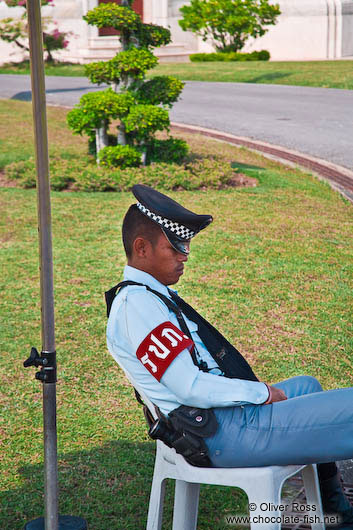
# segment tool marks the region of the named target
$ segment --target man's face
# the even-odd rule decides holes
[[[150,246],[147,258],[148,272],[164,285],[171,285],[177,283],[180,277],[183,273],[184,265],[188,258],[188,256],[181,253],[174,249],[164,234],[162,232],[154,246]]]

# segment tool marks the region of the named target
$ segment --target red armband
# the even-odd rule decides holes
[[[194,344],[192,340],[187,336],[170,321],[167,321],[154,328],[141,343],[136,352],[137,357],[151,374],[159,381],[166,370],[178,354],[186,348],[191,348]]]

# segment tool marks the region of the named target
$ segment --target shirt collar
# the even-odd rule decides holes
[[[157,291],[166,296],[170,296],[167,286],[164,285],[151,275],[143,271],[130,266],[126,265],[124,269],[124,280],[128,280],[137,282],[142,283]]]

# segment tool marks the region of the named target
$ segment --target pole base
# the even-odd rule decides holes
[[[65,516],[59,515],[59,521],[58,530],[88,530],[87,522],[83,519],[79,517],[73,516],[63,515]],[[40,517],[25,524],[24,530],[45,530],[45,522],[44,517]]]

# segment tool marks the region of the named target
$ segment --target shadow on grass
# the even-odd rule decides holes
[[[275,81],[275,80],[284,78],[289,77],[294,73],[292,72],[275,72],[271,73],[265,73],[261,75],[252,78],[247,81],[247,82],[252,83],[257,83]]]
[[[249,170],[250,171],[262,171],[266,169],[263,167],[253,165],[239,162],[235,161],[231,162],[231,164],[232,168],[237,168],[243,171]]]
[[[153,473],[154,457],[155,452],[154,443],[133,443],[126,441],[113,441],[89,451],[67,453],[58,457],[59,479],[59,496],[60,514],[76,515],[86,519],[90,530],[131,529],[144,528],[146,523],[150,490]],[[21,487],[0,493],[0,528],[10,530],[22,529],[26,522],[43,515],[43,493],[44,489],[42,465],[26,465],[18,470],[20,477]]]
[[[155,456],[155,444],[151,442],[140,443],[119,440],[110,442],[88,451],[77,451],[59,455],[58,461],[59,475],[59,510],[61,515],[70,515],[82,517],[87,521],[89,530],[138,530],[146,527],[148,508]],[[43,464],[24,466],[18,469],[20,487],[0,493],[0,530],[22,530],[26,522],[43,515],[44,501]],[[224,516],[226,512],[246,513],[247,501],[245,495],[236,488],[203,485],[201,489],[198,528],[212,530],[224,529]],[[163,517],[163,528],[171,528],[173,501],[174,481],[167,481]]]

